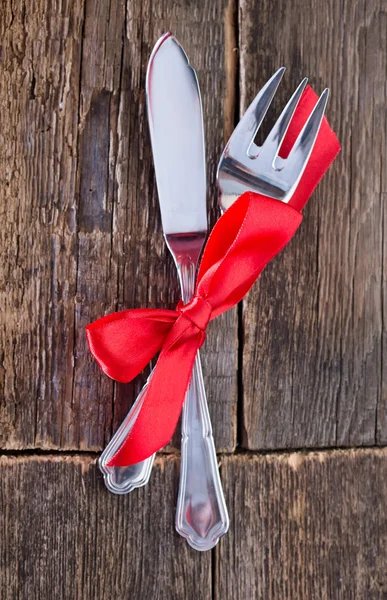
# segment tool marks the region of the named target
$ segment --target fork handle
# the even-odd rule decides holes
[[[209,550],[216,545],[220,537],[227,532],[229,525],[229,520],[218,469],[216,453],[207,403],[199,354],[198,352],[195,361],[191,381],[187,392],[183,409],[182,426],[180,481],[175,526],[179,534],[187,539],[190,546],[197,550]]]
[[[99,467],[104,477],[104,481],[107,488],[112,492],[116,494],[127,494],[133,490],[146,485],[150,477],[155,455],[153,455],[145,460],[130,466],[118,467],[114,467],[108,466],[108,464],[128,436],[134,424],[142,405],[149,382],[153,372],[152,371],[131,409],[123,422],[101,455],[99,461]]]

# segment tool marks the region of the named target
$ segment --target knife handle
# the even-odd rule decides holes
[[[125,494],[148,483],[150,476],[155,456],[155,454],[143,461],[130,466],[120,467],[112,467],[107,465],[116,453],[129,434],[137,417],[142,405],[146,390],[153,372],[152,371],[127,416],[101,455],[99,461],[99,468],[103,474],[106,487],[112,492],[116,494]]]
[[[220,537],[227,532],[229,525],[229,519],[220,479],[214,442],[204,386],[200,357],[198,352],[195,361],[192,376],[183,407],[180,479],[175,525],[178,533],[187,539],[188,543],[196,550],[209,550],[216,545]]]

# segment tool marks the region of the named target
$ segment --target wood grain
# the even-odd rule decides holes
[[[105,489],[93,458],[87,457],[48,457],[4,457],[0,459],[1,479],[0,501],[1,511],[0,562],[0,595],[3,600],[59,599],[64,600],[108,600],[121,598],[167,600],[196,597],[201,600],[210,600],[212,596],[211,554],[195,552],[174,531],[174,510],[178,478],[178,459],[171,457],[157,460],[149,487],[125,496],[115,496]]]
[[[1,58],[0,64],[2,83],[0,94],[1,136],[0,176],[2,196],[0,243],[3,255],[0,289],[2,312],[0,328],[1,367],[0,374],[0,447],[11,449],[40,448],[99,450],[105,445],[122,420],[150,370],[131,384],[115,386],[97,367],[87,349],[84,328],[89,322],[114,310],[143,306],[173,307],[179,298],[175,268],[163,242],[146,116],[144,87],[147,62],[156,39],[170,28],[182,42],[199,77],[206,121],[210,223],[216,219],[215,169],[223,144],[226,111],[232,113],[234,104],[235,65],[227,66],[225,43],[225,18],[231,28],[225,0],[207,1],[199,9],[188,2],[173,2],[80,0],[74,4],[66,1],[54,5],[46,0],[31,3],[5,1],[0,8]],[[209,327],[207,343],[202,355],[206,383],[218,450],[233,450],[236,440],[237,326],[234,310]]]
[[[181,598],[251,600],[373,600],[385,598],[387,593],[386,563],[387,559],[387,449],[368,449],[264,456],[243,455],[222,457],[222,475],[231,523],[230,530],[214,552],[214,572],[212,576],[211,553],[194,552],[174,531],[173,519],[178,477],[178,458],[171,456],[158,459],[150,482],[146,488],[120,498],[106,492],[93,457],[87,456],[39,456],[1,457],[0,462],[1,481],[0,492],[0,586],[2,600],[53,598],[95,600],[130,597],[139,600],[145,597],[169,600]]]
[[[225,457],[222,461],[222,476],[231,517],[230,531],[220,544],[216,552],[214,591],[216,600],[231,598],[235,600],[381,600],[387,597],[387,516],[385,508],[387,500],[387,450],[356,450],[278,455]]]
[[[77,164],[76,155],[79,64],[82,21],[82,4],[78,3],[70,15],[65,6],[56,19],[50,20],[50,3],[37,3],[34,10],[27,10],[23,3],[3,2],[0,8],[1,59],[0,68],[2,84],[0,94],[1,134],[0,175],[2,197],[0,239],[2,258],[0,280],[1,323],[0,328],[1,346],[0,440],[3,447],[27,447],[35,445],[35,439],[40,437],[39,415],[43,412],[50,426],[46,428],[46,439],[60,439],[60,426],[65,398],[71,399],[73,343],[76,258],[76,208],[75,197]]]
[[[239,17],[241,114],[271,74],[282,64],[289,66],[265,130],[272,124],[279,110],[303,76],[307,75],[318,93],[326,86],[332,88],[327,115],[342,144],[342,152],[304,211],[304,221],[299,232],[282,254],[270,264],[245,302],[243,310],[243,409],[241,428],[242,445],[251,449],[319,447],[342,445],[371,445],[387,441],[386,392],[382,384],[386,353],[382,355],[383,321],[382,303],[385,292],[386,269],[383,254],[384,233],[383,214],[386,196],[386,153],[387,98],[386,85],[387,15],[385,2],[371,1],[318,2],[314,0],[288,2],[241,0]]]

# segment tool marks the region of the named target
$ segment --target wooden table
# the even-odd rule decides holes
[[[266,600],[367,600],[387,598],[387,371],[386,289],[387,163],[387,0],[287,0],[201,0],[127,0],[3,1],[0,10],[0,121],[1,243],[0,406],[1,482],[0,591],[1,599]],[[328,116],[342,143],[342,152],[307,206],[302,227],[287,248],[268,267],[242,305],[211,324],[203,355],[204,371],[224,487],[231,518],[230,532],[211,553],[195,553],[173,530],[179,466],[178,443],[159,454],[149,486],[123,498],[107,493],[95,462],[143,384],[147,373],[129,385],[116,385],[101,373],[88,352],[83,327],[99,316],[122,308],[146,306],[173,307],[179,297],[174,268],[163,242],[145,110],[144,83],[147,61],[156,39],[169,28],[183,44],[198,74],[204,103],[209,185],[208,208],[212,224],[218,215],[214,173],[222,147],[238,119],[263,83],[282,63],[289,67],[265,131],[302,76],[307,75],[317,91],[331,87]]]

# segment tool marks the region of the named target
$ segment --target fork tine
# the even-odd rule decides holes
[[[281,67],[269,80],[259,92],[246,111],[233,133],[226,147],[225,151],[235,157],[239,157],[241,153],[245,154],[250,147],[270,105],[285,71],[285,67]]]
[[[274,160],[277,156],[291,120],[304,90],[309,79],[304,78],[299,85],[286,105],[278,119],[262,145],[261,152],[265,151],[266,158]]]
[[[294,174],[297,178],[297,184],[302,174],[308,161],[317,137],[325,111],[329,95],[329,90],[327,87],[321,95],[313,110],[295,142],[293,147],[290,152],[288,157],[284,162],[284,169]]]

